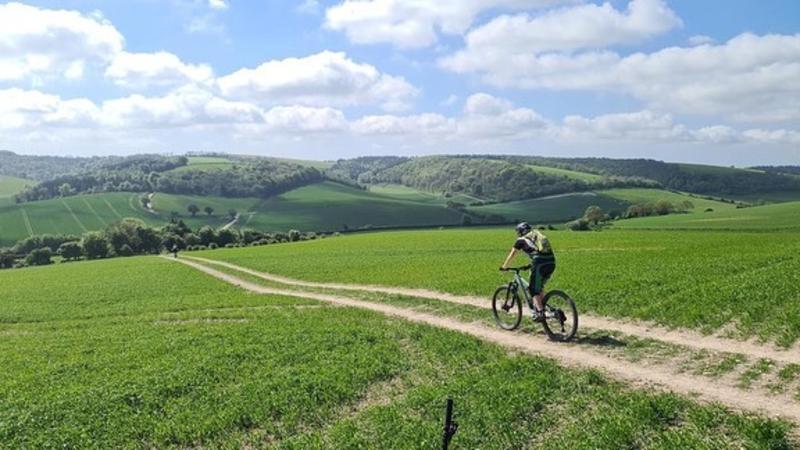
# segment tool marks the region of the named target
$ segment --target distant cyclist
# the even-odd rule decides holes
[[[542,313],[544,294],[543,289],[545,284],[555,271],[556,265],[555,255],[546,236],[524,221],[516,226],[517,239],[500,269],[505,270],[518,252],[523,251],[530,257],[532,262],[530,284],[530,291],[534,302],[533,321],[540,322],[544,321]]]

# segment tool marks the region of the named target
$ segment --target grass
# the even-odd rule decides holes
[[[616,211],[621,212],[627,209],[627,203],[611,198],[590,192],[576,193],[533,199],[480,206],[470,207],[468,211],[486,215],[498,215],[511,220],[523,220],[533,223],[552,223],[565,222],[583,216],[587,207],[594,205],[600,206],[604,211]]]
[[[577,299],[581,311],[610,316],[653,320],[669,326],[693,328],[711,332],[732,323],[739,334],[790,345],[800,337],[800,269],[800,233],[673,231],[608,231],[580,233],[561,231],[547,232],[557,252],[558,268],[549,287],[564,289]],[[487,296],[508,277],[496,271],[514,238],[513,229],[473,229],[393,232],[364,234],[296,244],[226,250],[198,254],[256,269],[308,280],[430,288],[453,293]],[[763,314],[764,310],[781,311],[782,320]],[[758,302],[752,301],[753,292],[758,292]]]
[[[10,176],[4,175],[0,175],[0,198],[6,197],[10,197],[19,192],[27,186],[35,185],[35,181]]]
[[[18,204],[12,203],[0,204],[0,245],[11,245],[18,240],[33,234],[80,234],[88,230],[97,230],[126,217],[138,218],[152,225],[164,223],[162,219],[146,211],[141,205],[139,198],[142,194],[130,193],[105,193],[85,195]]]
[[[600,175],[590,173],[558,168],[545,166],[533,165],[528,165],[533,171],[549,175],[555,175],[587,182],[592,182],[601,181],[604,177]]]
[[[466,335],[392,319],[358,309],[330,307],[306,300],[248,294],[184,266],[149,256],[0,272],[4,294],[0,299],[0,366],[0,448],[254,447],[305,448],[431,448],[439,443],[444,398],[453,396],[460,428],[452,445],[464,448],[580,447],[585,448],[715,448],[735,446],[750,448],[792,448],[790,425],[775,420],[733,413],[714,405],[699,405],[676,395],[629,389],[592,371],[563,368],[546,359],[515,355]]]
[[[641,229],[653,229],[722,230],[741,231],[750,230],[755,231],[788,230],[800,228],[800,202],[789,202],[737,209],[717,210],[707,213],[685,214],[679,214],[623,220],[614,222],[614,228]]]
[[[460,223],[462,214],[439,205],[414,200],[402,199],[359,189],[332,182],[324,182],[303,187],[263,201],[255,209],[255,214],[246,222],[246,226],[264,230],[287,230],[291,228],[316,231],[337,231],[345,228],[415,226],[453,224]]]
[[[735,209],[735,205],[730,203],[696,197],[691,195],[658,189],[634,188],[626,188],[624,189],[613,189],[598,191],[601,195],[632,204],[637,203],[654,203],[660,200],[667,200],[673,203],[679,203],[687,200],[693,203],[695,207],[689,212],[704,212],[707,208],[711,208],[717,211],[730,210]]]
[[[153,198],[153,209],[165,218],[169,218],[172,211],[177,211],[186,224],[195,229],[208,225],[218,228],[231,221],[228,211],[233,209],[242,214],[255,208],[260,200],[256,198],[232,198],[208,196],[197,196],[156,193]],[[200,208],[200,212],[193,218],[186,208],[191,204],[195,204]],[[207,206],[214,208],[212,215],[208,215],[202,210]]]
[[[235,162],[227,158],[221,157],[192,156],[187,158],[187,165],[171,170],[174,172],[192,171],[196,170],[205,171],[225,169],[229,168],[235,164]]]

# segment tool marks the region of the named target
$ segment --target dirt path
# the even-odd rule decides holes
[[[235,217],[228,223],[221,227],[220,230],[226,230],[235,225],[239,220],[241,216],[239,213],[236,213]]]
[[[580,325],[594,329],[616,331],[628,335],[659,340],[665,342],[690,348],[732,353],[739,353],[755,359],[766,358],[785,363],[800,363],[800,351],[797,347],[783,350],[749,341],[742,341],[714,336],[705,335],[687,330],[673,330],[652,324],[629,322],[584,314],[580,314]],[[292,286],[370,292],[426,298],[485,308],[492,308],[489,299],[466,296],[461,296],[429,290],[380,286],[308,282],[257,271],[225,262],[191,256],[185,257],[236,270],[270,281]]]
[[[588,367],[602,370],[615,378],[640,386],[650,387],[659,386],[664,389],[685,395],[696,400],[717,402],[739,410],[756,412],[772,417],[782,417],[800,424],[800,404],[793,401],[781,402],[767,396],[722,385],[714,381],[695,376],[674,373],[664,369],[642,366],[610,358],[582,348],[575,344],[554,344],[541,337],[508,332],[486,326],[428,314],[384,304],[368,302],[335,295],[279,289],[258,285],[187,259],[167,259],[185,264],[228,283],[256,293],[311,299],[341,306],[361,308],[408,320],[468,334],[510,348],[555,359],[562,364],[573,367]]]

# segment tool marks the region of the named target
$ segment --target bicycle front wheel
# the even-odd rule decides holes
[[[502,329],[509,330],[514,330],[520,325],[522,318],[522,302],[517,291],[506,286],[502,286],[495,291],[492,302],[492,308],[494,317],[497,323]]]
[[[545,317],[543,324],[544,329],[546,333],[551,340],[564,342],[568,341],[574,337],[578,328],[578,314],[576,306],[572,298],[562,291],[551,291],[545,297],[543,302]]]

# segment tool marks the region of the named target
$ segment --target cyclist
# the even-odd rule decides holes
[[[534,303],[533,320],[540,323],[545,319],[542,313],[544,296],[543,287],[552,275],[556,267],[555,255],[546,236],[527,223],[523,222],[516,226],[517,239],[500,269],[502,271],[506,270],[508,266],[519,250],[530,256],[532,262],[531,267],[530,290]]]

